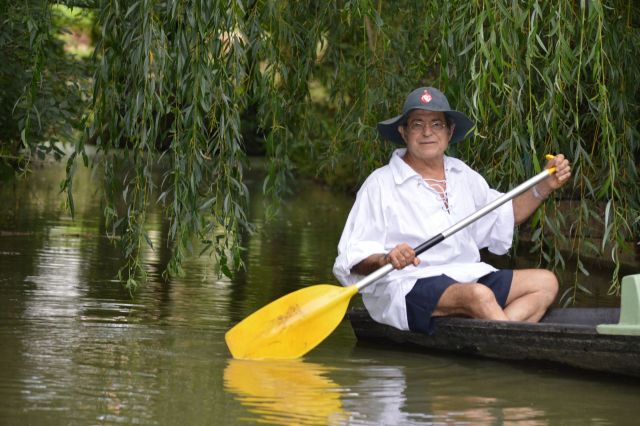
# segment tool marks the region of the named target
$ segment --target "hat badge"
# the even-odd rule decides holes
[[[420,96],[420,101],[425,104],[430,102],[432,99],[432,97],[430,93],[426,90],[424,90],[424,91],[421,97]]]

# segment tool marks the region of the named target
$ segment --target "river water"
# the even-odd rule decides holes
[[[155,248],[144,253],[150,280],[131,296],[115,278],[122,261],[118,250],[102,234],[97,180],[85,169],[79,170],[76,186],[77,212],[74,221],[65,210],[58,186],[65,172],[61,164],[38,165],[28,180],[2,184],[0,216],[0,424],[203,424],[212,425],[257,424],[291,425],[314,424],[356,425],[507,424],[545,425],[550,424],[636,424],[640,411],[640,381],[558,367],[507,363],[463,357],[424,354],[357,345],[350,327],[345,320],[327,340],[301,360],[281,362],[231,360],[222,336],[233,324],[268,302],[301,287],[325,282],[336,283],[330,272],[337,242],[352,199],[346,195],[334,194],[314,184],[302,182],[283,206],[280,216],[268,223],[263,222],[264,208],[257,190],[253,194],[251,214],[260,231],[247,239],[246,269],[232,281],[213,275],[210,257],[189,259],[185,268],[188,276],[166,282],[159,277],[169,256],[160,243],[164,222],[160,211],[150,212],[149,233]],[[618,301],[606,296],[606,271],[589,283],[595,295],[582,303],[612,305]]]

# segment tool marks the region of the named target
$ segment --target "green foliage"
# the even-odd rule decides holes
[[[77,7],[68,7],[62,4],[54,4],[51,7],[53,17],[52,22],[53,26],[59,30],[57,36],[65,45],[65,49],[68,53],[81,59],[90,57],[93,52],[93,41],[98,39],[94,26],[95,18],[92,9]]]
[[[60,142],[70,137],[75,127],[79,127],[86,103],[85,88],[82,79],[86,66],[83,62],[70,61],[66,58],[60,41],[54,37],[57,30],[51,24],[57,12],[51,10],[49,1],[30,0],[18,2],[0,1],[0,8],[3,12],[0,18],[0,110],[0,168],[22,170],[28,170],[30,160],[34,155],[41,158],[50,153],[60,159],[62,153]]]
[[[578,256],[577,276],[586,272],[581,257],[607,251],[619,266],[621,252],[634,235],[640,235],[638,175],[636,169],[639,155],[640,13],[631,0],[594,1],[465,1],[435,2],[344,0],[335,2],[274,0],[222,1],[111,0],[94,4],[96,40],[93,99],[84,139],[78,142],[68,164],[67,192],[73,209],[71,183],[78,155],[86,162],[85,143],[96,143],[100,153],[94,166],[103,170],[106,217],[113,235],[119,237],[128,260],[121,277],[133,286],[145,273],[140,257],[142,245],[151,243],[145,231],[147,206],[155,202],[163,207],[170,223],[166,241],[174,253],[167,274],[181,274],[183,260],[193,252],[197,238],[226,275],[241,266],[240,235],[251,228],[246,216],[248,193],[243,180],[248,151],[258,149],[268,157],[264,192],[277,201],[291,184],[292,172],[310,173],[333,186],[353,191],[372,169],[385,163],[393,147],[378,140],[376,122],[397,114],[407,93],[422,84],[443,88],[454,106],[472,116],[478,125],[475,138],[451,148],[452,153],[472,164],[494,185],[505,191],[538,171],[545,153],[564,152],[574,163],[574,181],[537,213],[527,230],[541,261],[557,269],[565,266],[564,246]],[[22,65],[31,71],[0,87],[14,91],[23,118],[8,123],[18,129],[33,129],[34,106],[42,98],[43,54],[51,20],[44,1],[30,0],[40,13],[15,12],[25,25],[1,29],[0,47],[6,50],[7,40],[20,39],[26,53],[8,75]]]
[[[181,274],[183,259],[194,251],[194,237],[205,243],[201,253],[212,254],[221,272],[228,275],[241,264],[239,236],[252,228],[246,217],[248,192],[243,180],[246,156],[242,133],[242,114],[254,110],[251,127],[264,136],[264,150],[270,159],[263,191],[277,200],[285,190],[292,167],[289,145],[302,123],[308,97],[310,76],[316,64],[316,49],[328,20],[316,20],[328,6],[310,7],[304,4],[271,1],[241,2],[129,2],[113,1],[101,4],[96,17],[100,40],[96,47],[96,66],[93,104],[94,118],[85,140],[95,142],[102,154],[99,158],[105,179],[105,215],[114,235],[119,235],[129,262],[122,272],[122,279],[132,286],[146,273],[140,259],[141,244],[150,244],[145,228],[147,206],[153,202],[162,203],[170,223],[167,241],[174,251],[167,271],[168,275]],[[73,206],[71,182],[76,157],[85,153],[81,142],[69,161],[69,176],[66,185]],[[163,175],[160,182],[153,182],[153,172],[159,164]]]

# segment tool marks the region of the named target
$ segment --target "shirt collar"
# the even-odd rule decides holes
[[[399,148],[394,151],[389,164],[394,178],[394,182],[399,185],[410,179],[417,177],[417,178],[421,179],[420,175],[413,170],[403,159],[406,152],[406,148]],[[451,157],[445,155],[444,158],[445,173],[448,174],[451,172],[458,172],[462,170],[459,164]]]

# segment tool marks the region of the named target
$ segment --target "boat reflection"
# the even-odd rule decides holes
[[[392,353],[381,349],[356,348],[351,359],[362,360],[362,364],[341,375],[342,386],[350,391],[342,397],[343,407],[349,412],[351,424],[384,425],[470,424],[479,426],[512,423],[528,426],[550,424],[544,420],[550,417],[545,410],[531,406],[531,394],[514,392],[513,374],[517,374],[517,368],[464,358],[452,358],[445,356],[408,356],[399,364],[371,361],[389,359]],[[542,401],[553,398],[553,389],[538,396]]]
[[[329,369],[321,364],[306,362],[299,360],[265,360],[255,361],[230,359],[224,373],[225,390],[229,392],[250,412],[258,416],[253,420],[262,423],[285,425],[340,425],[348,423],[349,413],[344,410],[340,395],[340,387],[327,376]]]

